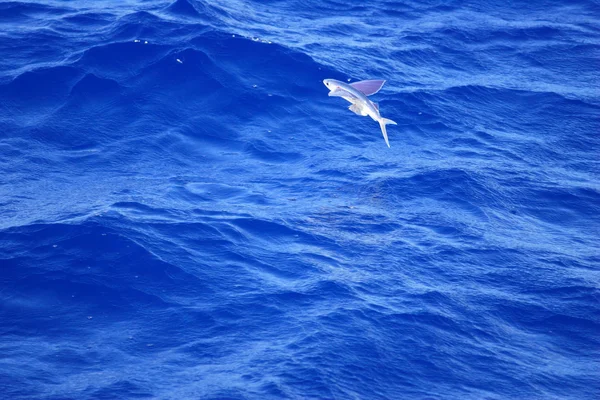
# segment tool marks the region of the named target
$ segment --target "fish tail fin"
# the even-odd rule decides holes
[[[390,124],[394,125],[398,125],[395,121],[385,118],[380,118],[379,122],[384,139],[388,147],[389,148],[390,148],[390,144],[389,143],[386,129],[386,125]]]

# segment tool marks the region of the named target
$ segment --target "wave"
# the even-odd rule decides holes
[[[593,89],[598,32],[593,2],[583,0],[564,6],[535,1],[518,8],[500,3],[374,2],[365,7],[332,0],[314,4],[298,1],[153,1],[86,4],[1,2],[0,52],[8,55],[0,61],[0,277],[0,338],[8,378],[0,384],[11,398],[61,396],[195,398],[431,398],[506,398],[518,391],[525,397],[594,398],[598,290],[592,282],[598,263],[597,229],[600,199],[596,166],[598,95]],[[373,96],[383,115],[399,123],[389,129],[391,148],[386,147],[376,122],[350,113],[344,100],[328,97],[323,78],[349,81],[371,78],[388,79],[382,91]]]

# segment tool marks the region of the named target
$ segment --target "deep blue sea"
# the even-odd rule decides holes
[[[52,0],[32,2],[0,1],[0,399],[460,399],[600,399],[600,3],[596,0],[464,1],[218,0]],[[387,79],[384,89],[370,97],[397,126],[388,126],[391,149],[386,146],[376,121],[353,114],[343,99],[328,96],[325,77],[352,83],[363,79]]]

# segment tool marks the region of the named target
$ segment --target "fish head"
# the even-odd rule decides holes
[[[336,81],[333,79],[325,79],[324,78],[323,83],[328,89],[333,91],[334,90],[337,88]]]

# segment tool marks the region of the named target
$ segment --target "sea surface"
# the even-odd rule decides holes
[[[552,1],[502,1],[178,0],[50,0],[34,2],[0,1],[0,399],[568,399],[600,399],[600,3],[596,0]],[[344,99],[329,97],[324,78],[353,82],[365,79],[387,79],[382,91],[370,97],[397,126],[388,126],[391,148],[386,146],[376,121],[353,114]]]

